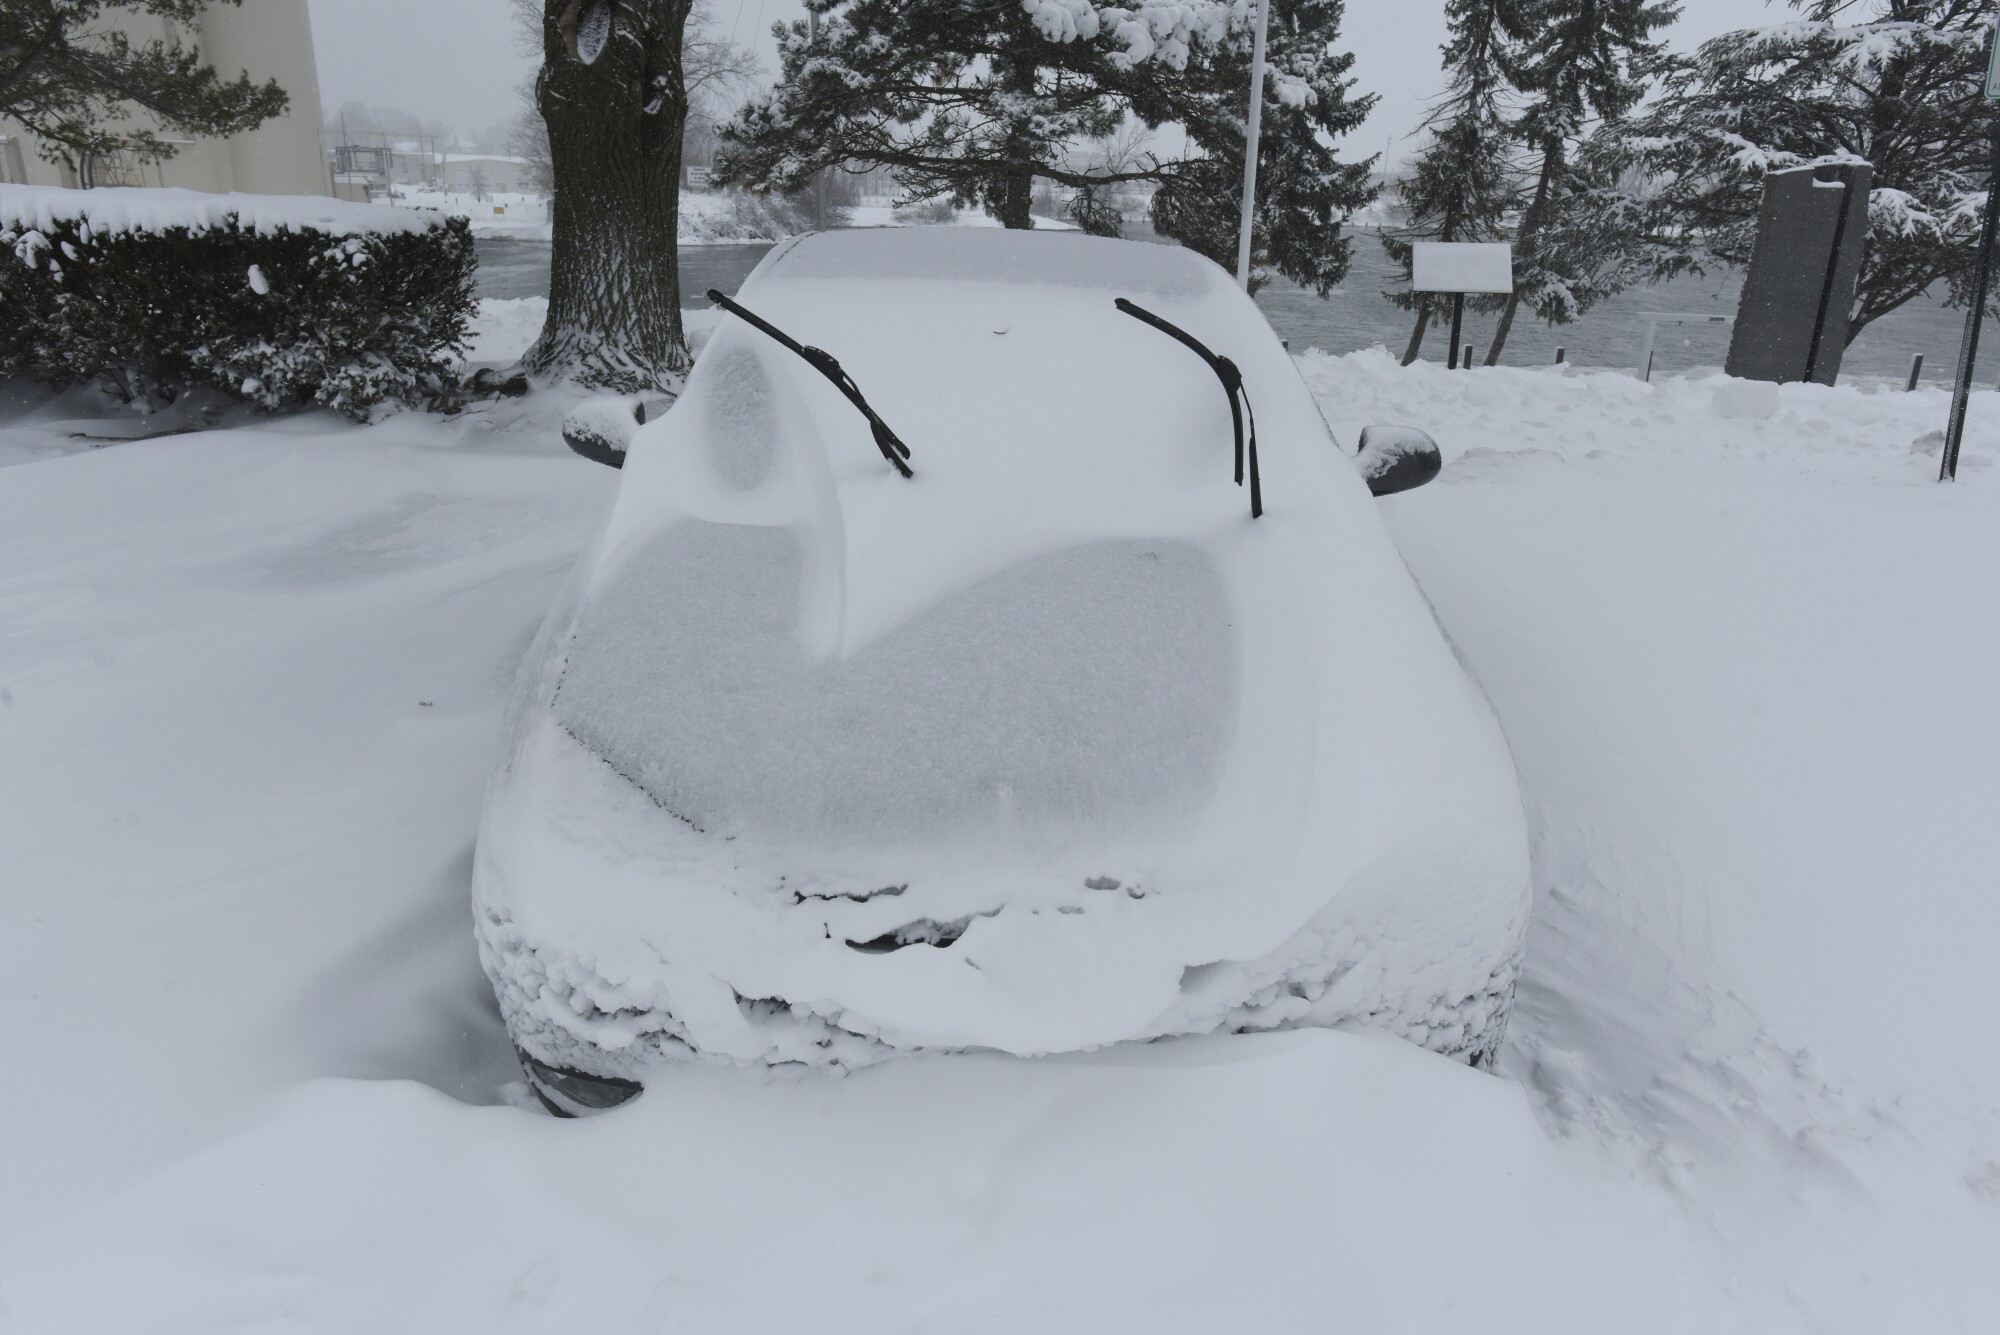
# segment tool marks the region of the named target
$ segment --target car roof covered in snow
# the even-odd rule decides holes
[[[756,288],[798,279],[876,282],[976,282],[1096,288],[1131,295],[1145,294],[1190,298],[1228,287],[1228,274],[1196,252],[1174,245],[1135,243],[1072,232],[934,227],[858,229],[812,234],[773,250],[751,280]]]

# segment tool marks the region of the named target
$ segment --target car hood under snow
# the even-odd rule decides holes
[[[1216,1027],[1363,1021],[1463,1055],[1498,1027],[1526,906],[1525,846],[1509,760],[1483,700],[1462,673],[1280,344],[1224,273],[1192,252],[1080,236],[944,230],[821,235],[775,249],[740,292],[742,303],[800,340],[832,352],[912,451],[913,480],[892,473],[853,408],[810,367],[739,320],[724,317],[675,408],[633,440],[615,505],[526,661],[480,838],[476,892],[483,954],[517,1039],[546,1061],[629,1078],[690,1051],[739,1061],[857,1065],[899,1048],[984,1046],[1029,1054]],[[1233,468],[1228,400],[1196,355],[1113,308],[1118,295],[1159,312],[1239,364],[1256,411],[1267,514],[1253,521]]]

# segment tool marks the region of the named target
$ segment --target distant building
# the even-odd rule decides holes
[[[227,79],[246,69],[255,80],[275,79],[291,98],[287,112],[248,132],[220,139],[165,137],[180,145],[175,156],[160,162],[139,162],[124,154],[100,155],[80,163],[50,163],[40,158],[38,140],[13,121],[0,117],[0,182],[70,186],[107,185],[184,187],[201,191],[304,195],[334,194],[332,175],[320,147],[321,106],[307,0],[243,0],[241,7],[215,6],[187,25],[147,13],[120,10],[105,26],[125,33],[135,45],[178,34],[196,44],[205,60]],[[137,113],[128,124],[144,124],[144,113]]]
[[[531,193],[530,166],[524,159],[505,156],[448,153],[438,155],[437,165],[438,181],[442,189],[452,193]]]
[[[387,198],[393,186],[478,196],[539,193],[531,164],[523,159],[501,155],[420,151],[414,141],[377,130],[358,131],[336,127],[328,133],[336,140],[327,150],[337,196],[359,200]]]

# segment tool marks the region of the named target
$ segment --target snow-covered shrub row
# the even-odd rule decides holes
[[[712,193],[684,192],[680,199],[679,240],[685,244],[778,241],[815,229],[815,214],[803,198],[730,190]]]
[[[129,399],[158,404],[206,385],[270,409],[316,403],[359,417],[386,399],[420,403],[450,379],[475,309],[473,239],[463,219],[320,199],[217,195],[177,190],[104,189],[84,191],[0,185],[0,363],[0,374],[22,374],[59,387],[99,379]]]

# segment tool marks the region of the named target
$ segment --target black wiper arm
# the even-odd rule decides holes
[[[1247,454],[1252,518],[1263,514],[1254,417],[1239,369],[1228,357],[1216,354],[1188,332],[1125,298],[1115,299],[1117,309],[1155,328],[1179,341],[1201,357],[1221,382],[1229,401],[1235,445],[1235,482],[1240,486],[1244,483],[1246,454],[1245,416],[1248,415]]]
[[[907,461],[911,452],[868,403],[856,384],[832,355],[816,347],[804,345],[715,289],[709,289],[705,294],[712,302],[743,320],[805,360],[836,386],[842,393],[869,421],[873,437],[884,458],[906,479],[914,475]]]

